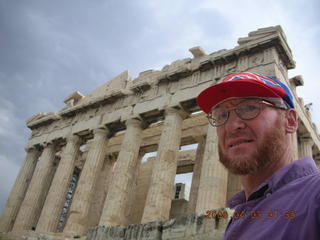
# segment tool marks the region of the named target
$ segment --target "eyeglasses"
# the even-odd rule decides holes
[[[243,120],[248,120],[252,119],[256,117],[260,114],[263,109],[263,106],[268,106],[277,108],[282,109],[287,109],[287,108],[283,102],[273,103],[258,99],[249,99],[241,102],[234,107],[230,108],[223,107],[219,107],[219,106],[212,109],[210,113],[207,115],[209,122],[212,126],[217,127],[222,125],[225,124],[229,117],[229,115],[230,111],[235,110],[237,116]]]

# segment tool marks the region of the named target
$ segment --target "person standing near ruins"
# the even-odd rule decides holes
[[[198,104],[203,111],[208,114],[210,124],[216,127],[220,162],[231,172],[240,176],[243,191],[236,194],[228,201],[228,207],[236,210],[225,232],[224,239],[309,239],[320,239],[320,172],[311,156],[305,157],[298,160],[293,159],[293,135],[298,129],[298,116],[294,106],[292,94],[287,86],[276,79],[258,74],[246,72],[240,72],[228,76],[220,83],[212,86],[201,92],[197,99]]]

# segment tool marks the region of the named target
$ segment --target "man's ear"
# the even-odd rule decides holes
[[[297,131],[298,127],[298,115],[295,109],[290,109],[286,111],[285,118],[285,125],[286,133],[293,133]]]

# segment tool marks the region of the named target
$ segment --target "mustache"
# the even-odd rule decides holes
[[[253,133],[246,130],[240,130],[235,132],[229,133],[227,133],[225,137],[226,140],[237,138],[245,137],[249,137],[250,138],[255,137],[255,133],[254,135]]]

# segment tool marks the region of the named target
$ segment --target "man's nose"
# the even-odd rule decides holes
[[[226,123],[226,127],[230,130],[242,129],[245,128],[246,125],[245,120],[241,119],[234,110],[233,110],[229,112],[229,117]]]

